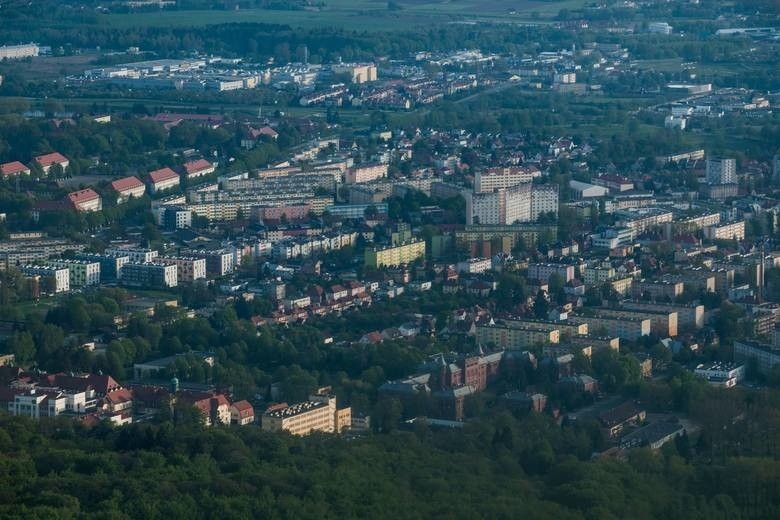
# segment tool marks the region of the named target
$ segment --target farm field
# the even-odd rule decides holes
[[[104,17],[110,26],[121,28],[137,26],[201,26],[229,23],[261,23],[282,24],[305,28],[333,26],[357,30],[399,30],[434,23],[442,23],[462,21],[513,22],[543,21],[553,18],[561,8],[575,8],[584,5],[584,0],[568,0],[546,2],[530,0],[471,0],[432,2],[427,0],[411,2],[398,2],[403,8],[399,10],[388,10],[387,2],[376,0],[330,0],[322,11],[250,9],[235,11],[203,10],[109,14]]]

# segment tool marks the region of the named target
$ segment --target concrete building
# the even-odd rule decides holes
[[[78,260],[61,259],[48,261],[48,264],[56,267],[67,268],[69,271],[69,283],[71,287],[80,287],[98,285],[101,280],[101,266],[99,262],[94,261]]]
[[[401,244],[365,250],[365,265],[368,267],[380,268],[381,267],[391,267],[410,263],[418,259],[425,257],[426,251],[426,243],[421,240],[414,240]]]
[[[117,203],[123,203],[132,197],[137,198],[142,197],[146,191],[146,185],[135,176],[131,176],[113,181],[111,184],[112,189],[117,193]]]
[[[205,258],[166,256],[159,256],[153,259],[153,262],[165,265],[174,265],[177,269],[177,282],[193,282],[200,279],[205,279],[207,273],[206,262]]]
[[[474,193],[489,193],[499,189],[504,189],[524,183],[531,183],[534,178],[542,175],[537,168],[523,167],[497,167],[495,168],[489,168],[484,171],[477,171],[474,180]]]
[[[523,350],[540,345],[560,343],[560,331],[556,329],[549,329],[544,327],[524,326],[509,322],[501,322],[494,325],[477,326],[475,336],[478,344],[492,344],[501,349],[510,350]]]
[[[80,212],[93,212],[102,210],[102,200],[99,194],[90,188],[73,192],[72,192],[67,195],[65,200],[68,205],[73,209]]]
[[[551,213],[558,214],[559,200],[559,193],[558,186],[554,184],[547,184],[543,185],[532,185],[531,196],[531,208],[530,221],[537,221],[541,215]]]
[[[152,287],[163,288],[176,287],[178,283],[177,272],[178,270],[176,265],[168,265],[153,263],[146,263],[128,262],[122,267],[121,282],[123,285],[135,287]]]
[[[0,165],[0,171],[3,177],[7,177],[21,175],[29,175],[31,172],[30,168],[18,161],[12,161],[14,162],[5,163]]]
[[[684,283],[681,281],[655,280],[643,279],[641,280],[635,280],[632,285],[632,294],[634,299],[642,300],[648,297],[652,300],[662,300],[666,299],[672,301],[677,297],[683,294],[684,290]]]
[[[739,341],[734,341],[734,358],[736,363],[755,363],[756,370],[760,373],[765,374],[769,373],[776,365],[780,364],[780,348],[776,348],[773,344],[766,344],[744,340]]]
[[[114,255],[110,254],[99,255],[101,254],[93,254],[81,253],[76,255],[77,260],[89,262],[97,262],[100,266],[100,278],[101,282],[113,282],[118,280],[121,276],[121,268],[127,263],[131,261],[129,255],[119,254]]]
[[[711,383],[721,386],[731,387],[740,382],[745,378],[746,372],[746,368],[744,364],[729,363],[721,362],[709,362],[711,363],[697,365],[694,371],[695,375],[704,379]]]
[[[379,163],[381,164],[371,164],[355,166],[348,169],[345,175],[345,180],[347,184],[355,184],[369,182],[384,178],[386,178],[388,173],[388,164]]]
[[[737,184],[736,161],[734,158],[715,157],[708,157],[706,163],[706,179],[707,183],[712,185],[733,184]]]
[[[331,66],[332,71],[337,74],[346,74],[350,75],[352,83],[360,84],[377,80],[377,68],[375,64],[338,63]]]
[[[531,192],[531,184],[524,183],[507,188],[500,188],[490,193],[474,193],[466,192],[464,196],[466,200],[466,225],[477,223],[486,225],[507,225],[519,222],[531,222],[532,197]]]
[[[603,315],[597,311],[590,315],[583,315],[571,316],[567,319],[574,324],[586,323],[590,332],[596,334],[603,329],[608,336],[615,336],[633,341],[638,339],[651,333],[651,320],[648,318],[620,317],[613,315]]]
[[[131,262],[138,263],[149,263],[159,256],[159,254],[156,250],[136,248],[107,248],[104,254],[111,256],[127,256]]]
[[[195,257],[205,259],[206,263],[206,272],[208,276],[219,277],[225,276],[233,272],[236,266],[236,259],[234,253],[229,251],[223,250],[208,251],[204,250],[192,250],[189,254]]]
[[[276,407],[271,407],[262,415],[261,424],[263,430],[275,432],[285,431],[293,435],[307,435],[316,431],[328,433],[338,433],[351,426],[351,408],[338,410],[336,401],[336,397],[326,393],[329,389],[322,392],[309,396],[309,401],[288,406]]]
[[[744,240],[745,236],[745,221],[743,220],[733,222],[728,222],[721,224],[712,226],[704,229],[704,233],[707,238],[711,240]]]
[[[204,159],[199,159],[197,160],[184,163],[183,167],[187,179],[191,179],[207,175],[216,172],[216,166],[212,163]]]
[[[69,160],[58,152],[53,152],[51,153],[37,156],[33,159],[40,167],[44,174],[48,175],[54,165],[58,165],[63,171],[66,170],[69,165]]]
[[[606,196],[610,191],[605,187],[573,180],[569,181],[569,186],[572,193],[572,198],[577,199],[597,198]]]
[[[575,269],[574,265],[546,263],[533,263],[528,266],[528,279],[544,282],[548,282],[550,278],[553,274],[557,274],[562,278],[564,283],[571,281],[575,275]]]
[[[677,314],[677,325],[682,330],[700,329],[704,327],[704,306],[695,304],[655,303],[633,300],[625,300],[621,302],[621,308],[628,310],[640,312],[654,312],[669,313],[673,312]]]
[[[490,258],[472,258],[467,260],[461,261],[456,264],[456,269],[458,273],[467,274],[474,274],[483,273],[492,269],[492,262]]]
[[[70,273],[68,268],[48,265],[26,265],[18,268],[21,273],[27,276],[41,276],[41,290],[46,293],[55,294],[70,291]]]
[[[39,55],[40,49],[38,45],[34,43],[28,43],[30,44],[12,45],[6,45],[0,46],[0,60],[4,60],[21,59],[31,57],[35,57]]]
[[[181,206],[163,206],[157,211],[159,225],[165,229],[172,230],[188,228],[192,226],[192,216],[193,212],[191,210]]]
[[[170,168],[166,167],[149,173],[148,178],[151,193],[157,193],[176,187],[180,185],[180,176]]]
[[[651,332],[661,337],[675,337],[678,333],[678,316],[676,312],[665,309],[653,309],[629,310],[624,308],[620,309],[600,308],[597,311],[600,316],[611,317],[619,319],[650,319]]]

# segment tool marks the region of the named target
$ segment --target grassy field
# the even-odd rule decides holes
[[[111,26],[122,28],[138,26],[203,26],[226,23],[274,23],[307,28],[333,26],[359,30],[394,30],[423,26],[433,23],[443,23],[461,21],[514,22],[520,23],[535,20],[549,20],[563,8],[571,9],[583,6],[585,0],[542,1],[532,0],[489,0],[399,1],[403,9],[395,11],[388,10],[386,1],[376,0],[329,0],[322,11],[291,11],[256,9],[233,11],[222,11],[216,10],[151,12],[107,15],[106,19]]]

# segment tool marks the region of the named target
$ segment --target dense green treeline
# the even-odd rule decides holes
[[[728,458],[720,465],[707,465],[685,461],[682,445],[658,454],[645,449],[634,450],[626,463],[614,460],[587,462],[593,432],[577,427],[558,428],[551,420],[537,415],[520,420],[503,413],[492,421],[469,425],[462,431],[433,432],[418,424],[412,432],[399,432],[351,440],[317,435],[301,438],[266,433],[255,427],[202,429],[194,423],[138,424],[119,429],[100,426],[88,431],[68,420],[34,422],[0,415],[0,515],[4,518],[75,518],[88,515],[103,518],[362,518],[474,518],[603,519],[632,518],[704,519],[775,518],[778,512],[780,465],[775,459]]]

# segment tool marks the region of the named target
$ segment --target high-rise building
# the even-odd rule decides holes
[[[476,222],[483,224],[505,225],[517,222],[530,222],[531,218],[531,198],[531,183],[524,183],[507,188],[500,188],[488,193],[473,193],[469,192],[465,193],[466,203],[466,224],[472,224]]]
[[[539,216],[546,213],[558,213],[559,197],[559,193],[558,186],[554,184],[547,184],[543,185],[533,185],[531,193],[531,213],[530,217],[532,222],[538,220]]]
[[[736,160],[732,158],[716,157],[709,157],[706,163],[706,180],[708,184],[737,184],[736,167]]]

